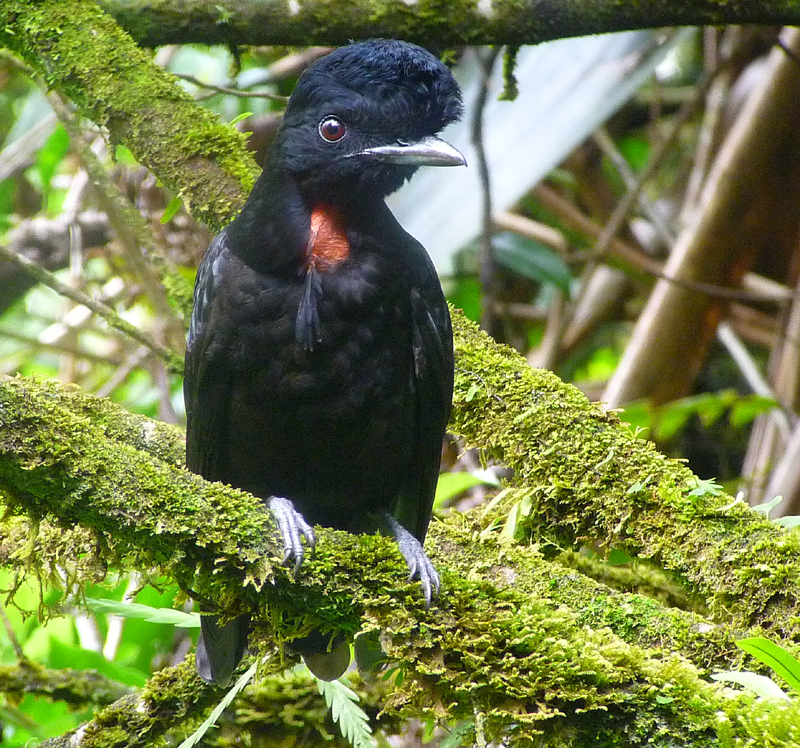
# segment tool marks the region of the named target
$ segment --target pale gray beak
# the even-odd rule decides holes
[[[354,156],[371,156],[379,160],[394,164],[417,166],[457,166],[466,165],[466,159],[458,150],[445,141],[435,136],[431,136],[410,144],[404,144],[400,143],[369,148],[351,155]]]

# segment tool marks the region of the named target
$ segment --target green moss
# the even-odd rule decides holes
[[[522,746],[534,744],[538,730],[550,736],[578,736],[587,744],[610,744],[614,734],[626,734],[632,745],[684,744],[715,744],[721,713],[738,716],[750,703],[702,680],[709,667],[732,667],[734,631],[641,597],[617,593],[571,570],[545,560],[532,546],[500,543],[492,514],[457,515],[430,528],[428,549],[443,575],[444,595],[427,611],[416,583],[408,583],[406,568],[394,544],[386,538],[321,530],[317,553],[306,561],[299,579],[269,561],[277,557],[279,544],[259,500],[190,475],[176,467],[179,447],[169,426],[157,439],[141,427],[146,421],[114,412],[115,407],[68,389],[26,380],[1,380],[0,385],[0,481],[9,495],[8,510],[46,521],[39,526],[90,527],[89,540],[103,538],[92,552],[105,563],[157,570],[173,578],[194,595],[218,602],[228,615],[256,610],[253,642],[262,641],[265,653],[314,627],[354,633],[359,627],[377,630],[395,670],[385,712],[395,718],[423,715],[458,723],[480,714],[485,738]],[[162,710],[191,708],[194,715],[206,692],[185,674],[173,682],[169,674],[151,684]],[[135,703],[123,701],[98,717],[97,746],[131,739],[127,721]],[[566,408],[581,403],[570,389],[562,393],[545,376],[539,386]],[[288,650],[270,657],[270,668],[279,669],[294,661]],[[494,403],[507,403],[512,395],[496,388]],[[751,728],[737,721],[731,734],[738,738]],[[31,551],[22,564],[37,564]],[[544,503],[559,492],[544,491]]]
[[[51,670],[29,661],[13,666],[0,666],[0,691],[13,698],[21,698],[26,694],[37,694],[74,705],[90,704],[105,705],[117,700],[130,693],[132,689],[107,679],[95,671],[78,671],[69,669]]]
[[[45,0],[36,3],[8,0],[4,4],[8,21],[0,33],[0,42],[18,54],[46,80],[48,85],[66,94],[87,117],[108,130],[113,143],[124,143],[140,162],[152,169],[173,193],[180,196],[198,219],[217,230],[236,216],[259,171],[245,149],[243,135],[219,122],[211,112],[197,105],[166,71],[155,65],[150,57],[94,3],[87,0]]]
[[[800,641],[797,616],[800,534],[785,532],[727,495],[690,495],[698,481],[683,464],[663,457],[651,445],[634,438],[614,415],[588,403],[583,395],[548,372],[530,369],[521,357],[489,340],[458,313],[454,315],[457,362],[455,405],[451,428],[471,446],[476,446],[514,470],[513,484],[531,495],[534,508],[523,524],[528,539],[568,547],[589,543],[621,548],[680,575],[693,595],[706,602],[710,611],[743,627],[762,626],[778,638]]]

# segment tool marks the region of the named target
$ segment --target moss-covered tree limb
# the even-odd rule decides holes
[[[35,382],[7,379],[0,384],[0,488],[10,497],[12,513],[15,504],[34,520],[56,518],[63,527],[83,526],[94,531],[99,554],[106,561],[139,568],[161,567],[187,588],[193,583],[196,564],[211,572],[219,560],[247,569],[249,583],[258,588],[273,577],[269,558],[276,556],[279,546],[272,521],[259,499],[218,484],[210,484],[183,469],[138,451],[135,447],[106,436],[107,423],[94,421],[79,411],[62,407],[51,386],[41,390]],[[129,424],[122,423],[120,432],[139,440],[162,445],[168,458],[174,457],[172,439],[149,439],[169,427],[155,427],[150,435],[129,432]],[[209,591],[198,586],[195,591],[201,595]]]
[[[27,694],[34,694],[47,697],[73,705],[107,705],[132,693],[132,688],[111,680],[95,671],[80,671],[68,669],[48,669],[29,661],[14,666],[0,666],[0,692],[12,698],[20,699]]]
[[[0,44],[15,52],[51,86],[73,100],[83,115],[107,129],[114,143],[124,143],[142,164],[151,169],[173,193],[182,198],[195,217],[213,228],[220,228],[237,213],[259,170],[245,151],[243,137],[218,121],[214,114],[194,103],[172,76],[153,63],[150,55],[139,47],[93,0],[0,0]]]
[[[164,745],[162,737],[171,730],[195,723],[197,715],[220,700],[222,691],[205,683],[196,675],[191,657],[178,666],[164,669],[152,676],[141,692],[124,697],[99,712],[92,721],[58,738],[47,740],[40,744],[41,748],[144,748],[148,746]]]
[[[102,711],[79,729],[41,744],[41,748],[143,748],[168,744],[185,737],[196,727],[203,710],[221,699],[225,690],[206,685],[196,675],[193,662],[190,658],[176,667],[166,668],[153,677],[141,692],[126,696]],[[265,665],[218,722],[219,730],[207,734],[202,745],[227,747],[231,745],[230,734],[239,744],[243,733],[258,739],[258,745],[268,745],[277,748],[316,748],[323,744],[332,748],[349,748],[350,743],[342,737],[314,680],[305,669],[284,671],[277,660]],[[398,722],[391,715],[381,714],[381,697],[386,689],[380,686],[366,689],[353,684],[360,696],[360,704],[374,722],[393,734],[398,730]]]
[[[800,9],[794,0],[750,0],[734,3],[723,0],[621,0],[496,0],[488,4],[463,0],[408,2],[404,0],[302,0],[293,3],[282,0],[224,0],[215,4],[199,0],[101,0],[101,4],[142,44],[150,46],[175,43],[279,45],[344,44],[353,38],[390,37],[443,47],[467,44],[532,44],[553,39],[622,30],[684,25],[714,25],[751,23],[800,25]]]
[[[614,415],[586,402],[585,396],[547,371],[533,370],[524,361],[461,320],[457,323],[457,380],[452,429],[515,470],[514,484],[530,497],[533,508],[526,522],[532,538],[554,538],[561,544],[592,542],[621,547],[680,575],[721,621],[729,618],[742,627],[760,625],[780,638],[800,642],[797,612],[800,607],[800,534],[784,531],[744,505],[701,485],[687,467],[658,453],[653,446],[633,437]]]
[[[431,528],[431,551],[443,573],[447,593],[438,607],[425,612],[415,585],[404,586],[402,564],[390,541],[323,531],[320,549],[297,582],[275,569],[275,584],[255,589],[273,570],[263,556],[277,550],[261,505],[243,494],[202,481],[176,468],[176,441],[142,439],[141,421],[125,416],[116,428],[113,405],[96,406],[87,395],[21,380],[4,380],[0,387],[0,479],[15,511],[58,520],[61,524],[85,523],[108,542],[96,552],[114,563],[157,566],[191,588],[222,600],[229,612],[260,606],[263,623],[256,637],[289,637],[311,625],[330,625],[352,631],[361,623],[383,630],[383,646],[406,674],[389,705],[404,715],[425,713],[463,721],[478,709],[488,735],[508,737],[512,723],[554,734],[569,728],[595,741],[612,732],[632,736],[626,744],[658,744],[656,725],[668,725],[665,735],[687,735],[685,744],[710,744],[719,738],[721,708],[736,725],[735,735],[749,734],[743,721],[753,713],[727,701],[700,678],[708,666],[730,663],[732,632],[634,597],[611,594],[601,586],[547,563],[532,548],[501,546],[487,524],[457,518]],[[584,442],[599,441],[606,463],[585,461],[581,474],[604,478],[611,512],[651,508],[636,491],[619,494],[628,468],[655,474],[650,490],[658,492],[671,473],[669,501],[711,513],[711,519],[695,513],[698,544],[708,523],[716,525],[711,498],[703,497],[699,508],[685,496],[692,482],[685,470],[634,439],[612,418],[593,408],[575,391],[547,375],[531,372],[517,356],[497,347],[458,318],[459,381],[455,424],[474,442],[485,438],[484,426],[494,436],[486,442],[515,467],[520,485],[555,497],[561,520],[554,516],[554,525],[573,528],[579,504],[597,496],[596,487],[574,481],[572,458],[580,459],[574,439],[548,449],[546,443],[574,427]],[[773,533],[776,547],[789,536],[751,519],[748,510],[734,507],[728,521]],[[531,437],[529,419],[546,407],[549,415],[534,419],[539,430]],[[146,448],[153,443],[170,464],[132,445]],[[507,441],[514,429],[531,444]],[[555,509],[536,499],[545,517]],[[664,700],[677,703],[664,714]],[[525,745],[530,732],[513,740]],[[678,697],[668,693],[679,680]],[[699,712],[685,709],[703,703]]]
[[[280,555],[280,546],[259,500],[219,484],[210,484],[180,468],[181,454],[179,429],[127,413],[113,404],[60,385],[8,378],[0,381],[0,486],[5,487],[11,511],[40,523],[36,528],[8,519],[3,526],[2,557],[7,563],[28,564],[49,579],[55,578],[54,569],[68,572],[70,582],[93,582],[106,564],[122,564],[148,569],[156,567],[179,580],[187,590],[203,591],[208,583],[231,599],[241,594],[241,581],[248,578],[255,588],[274,574],[270,561]],[[475,524],[434,524],[430,532],[434,549],[446,544],[443,560],[458,577],[475,575],[474,564],[495,567],[486,581],[513,573],[516,588],[574,609],[591,625],[611,626],[626,642],[649,647],[660,641],[681,652],[702,669],[728,661],[732,632],[638,596],[619,595],[563,566],[545,561],[536,550],[497,546],[490,516]],[[336,565],[346,564],[352,577],[343,593],[329,580],[330,590],[314,590],[310,583],[301,584],[300,591],[321,597],[363,598],[371,584],[382,595],[403,576],[358,582],[358,570],[374,562],[373,552],[402,572],[393,544],[383,538],[352,538],[344,533],[321,533],[339,543]],[[315,599],[304,603],[282,568],[278,570],[279,585],[267,588],[284,607],[283,584],[288,583],[293,606],[300,605],[305,616],[319,609]],[[353,631],[360,619],[349,604],[330,617]],[[307,571],[328,569],[321,546],[318,559],[306,561]],[[485,534],[480,546],[470,552],[470,540],[476,531]],[[75,530],[60,538],[52,523]],[[258,596],[250,595],[248,604],[259,605]],[[219,572],[223,563],[229,568],[227,576]],[[495,564],[502,557],[509,568]]]

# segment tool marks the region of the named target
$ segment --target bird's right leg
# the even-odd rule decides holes
[[[306,521],[301,513],[297,511],[291,501],[285,498],[274,496],[268,500],[268,508],[274,513],[281,533],[284,546],[283,564],[294,559],[294,574],[297,575],[303,561],[305,550],[303,543],[304,538],[312,552],[315,548],[316,540],[313,529]]]

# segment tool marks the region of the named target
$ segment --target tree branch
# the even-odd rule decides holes
[[[146,46],[188,43],[239,45],[272,45],[345,44],[352,39],[379,37],[398,38],[439,47],[486,44],[507,45],[534,44],[558,38],[625,30],[669,26],[737,24],[750,23],[800,25],[800,9],[794,0],[750,0],[733,4],[724,0],[682,0],[668,3],[658,0],[562,0],[478,3],[455,0],[446,3],[410,2],[403,0],[300,0],[295,3],[278,0],[225,0],[214,4],[201,0],[101,0],[100,4],[140,43]]]
[[[709,667],[733,667],[737,662],[732,642],[746,622],[794,635],[798,555],[795,538],[725,496],[688,496],[696,482],[684,466],[667,459],[550,373],[531,370],[519,356],[493,342],[456,315],[458,375],[454,429],[515,469],[515,480],[498,515],[459,515],[431,527],[428,549],[442,572],[446,592],[438,606],[426,611],[416,585],[406,583],[402,561],[389,539],[322,530],[317,555],[306,563],[299,581],[273,563],[280,551],[277,533],[260,500],[180,470],[177,438],[153,440],[141,436],[147,420],[122,414],[116,425],[116,407],[79,392],[19,379],[0,380],[0,482],[11,512],[71,527],[80,522],[107,541],[96,550],[107,563],[160,569],[198,597],[217,600],[228,615],[250,609],[258,621],[254,639],[273,646],[316,627],[380,629],[383,648],[405,675],[388,698],[387,709],[396,714],[470,721],[478,708],[487,737],[525,746],[537,729],[552,736],[569,728],[590,742],[608,733],[646,736],[652,746],[664,744],[653,726],[658,722],[672,741],[681,734],[688,746],[716,741],[724,722],[735,724],[735,735],[750,735],[756,713],[776,729],[792,715],[751,708],[749,697],[732,697],[703,679]],[[726,627],[634,595],[622,595],[543,558],[524,535],[519,545],[501,543],[494,526],[520,497],[528,495],[534,508],[523,528],[543,539],[555,536],[563,545],[595,538],[653,556],[682,571],[717,611],[724,602],[735,627]],[[779,579],[784,603],[773,599]],[[155,428],[163,434],[176,433],[163,423]],[[616,741],[623,746],[639,744],[629,737]]]
[[[69,97],[86,117],[108,130],[113,143],[124,143],[142,164],[153,170],[172,192],[182,198],[194,216],[217,231],[237,214],[259,170],[244,148],[244,138],[234,129],[221,124],[212,112],[197,105],[169,73],[155,65],[148,53],[138,47],[128,35],[91,0],[43,0],[33,3],[22,0],[0,0],[0,14],[5,20],[0,29],[0,44],[15,52],[51,86]]]
[[[47,669],[35,663],[28,661],[16,666],[0,666],[0,692],[21,698],[26,694],[34,694],[41,695],[73,705],[93,704],[98,705],[107,705],[132,693],[132,688],[111,680],[95,671],[80,671],[68,669]]]

